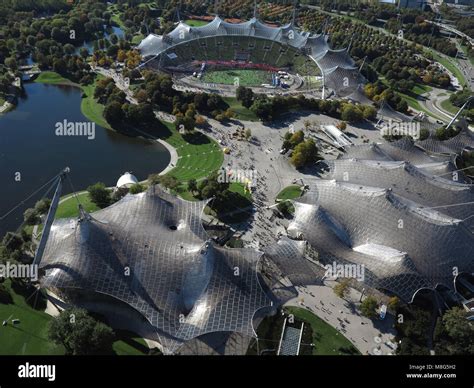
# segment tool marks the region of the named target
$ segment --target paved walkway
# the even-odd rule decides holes
[[[231,151],[229,155],[226,155],[224,165],[232,169],[253,170],[257,171],[257,180],[253,196],[255,211],[246,223],[233,226],[250,247],[260,248],[273,244],[278,238],[279,233],[286,234],[283,223],[280,219],[270,220],[275,212],[267,207],[274,205],[277,194],[284,188],[293,184],[300,185],[314,178],[314,171],[298,171],[291,164],[288,157],[280,154],[284,134],[292,128],[296,131],[303,129],[306,137],[311,137],[312,133],[305,128],[305,122],[313,123],[315,127],[319,124],[336,124],[338,120],[325,115],[303,112],[285,115],[270,126],[264,124],[260,122],[240,121],[236,120],[232,122],[224,124],[212,119],[208,120],[211,128],[205,133],[218,140],[222,146],[229,147]],[[380,132],[373,127],[359,128],[348,125],[346,132],[351,134],[352,141],[356,144],[362,144],[368,140],[373,141],[380,140]],[[231,134],[238,128],[243,126],[252,130],[252,137],[251,141],[238,141],[232,138]],[[332,154],[321,154],[326,160],[336,157],[337,153]]]
[[[318,285],[302,287],[296,287],[299,294],[296,298],[292,299],[285,304],[287,305],[303,307],[309,310],[335,328],[354,344],[354,345],[362,354],[381,355],[395,354],[395,344],[394,337],[396,332],[393,327],[394,317],[388,314],[384,320],[371,320],[361,315],[358,308],[361,293],[351,288],[349,294],[346,299],[342,299],[336,296],[332,288],[336,282],[329,280],[325,280],[325,285]]]

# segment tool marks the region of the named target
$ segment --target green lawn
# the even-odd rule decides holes
[[[209,23],[206,21],[201,20],[187,19],[189,20],[185,20],[185,23],[189,25],[189,26],[196,27],[207,25]]]
[[[81,111],[87,119],[94,122],[104,128],[112,129],[103,116],[104,105],[98,103],[96,99],[94,99],[95,83],[86,86],[77,84],[63,77],[57,73],[49,71],[45,71],[40,74],[34,82],[56,85],[68,85],[80,87],[83,93],[83,97],[81,103]],[[104,77],[101,76],[97,76],[95,81],[96,81]]]
[[[412,92],[417,95],[421,95],[432,91],[432,87],[422,84],[417,84],[413,87]]]
[[[346,338],[333,327],[309,311],[305,309],[297,307],[285,307],[286,312],[294,315],[295,318],[311,325],[313,333],[313,344],[315,345],[313,349],[313,355],[340,355],[355,354],[359,355],[360,353],[347,338]]]
[[[175,128],[173,123],[163,122],[167,133],[159,137],[165,140],[175,148],[178,155],[178,159],[176,167],[171,170],[169,174],[174,176],[179,180],[185,182],[191,179],[200,179],[208,176],[213,172],[220,168],[224,160],[224,155],[218,143],[201,133],[197,132],[183,137]]]
[[[135,45],[141,44],[140,43],[144,38],[145,36],[142,34],[138,34],[134,36],[133,37],[131,43]]]
[[[75,197],[68,195],[64,201],[59,204],[55,217],[56,219],[77,217],[79,215],[78,204]],[[86,211],[91,213],[100,209],[90,200],[88,192],[84,192],[77,195],[79,201],[83,207]]]
[[[469,60],[472,65],[474,66],[474,56],[471,55],[470,57],[468,54],[468,50],[466,46],[461,46],[462,50],[466,56]]]
[[[220,84],[229,85],[235,85],[237,81],[239,85],[244,86],[259,86],[262,84],[271,82],[271,74],[267,71],[260,70],[238,69],[231,69],[227,70],[218,70],[205,72],[202,78],[203,82]]]
[[[284,188],[276,197],[277,201],[279,201],[297,198],[301,196],[302,192],[301,190],[301,186],[296,185],[292,185]]]
[[[459,82],[462,86],[466,85],[466,80],[463,74],[458,68],[458,67],[453,64],[450,60],[443,56],[442,56],[433,50],[429,50],[429,51],[432,55],[433,59],[441,64],[446,68],[457,78]]]
[[[414,95],[410,95],[400,92],[395,92],[407,102],[408,106],[419,111],[424,111],[422,112],[428,113],[421,105]]]
[[[64,347],[53,344],[47,337],[48,324],[54,318],[42,311],[36,310],[29,306],[25,301],[25,297],[16,293],[10,288],[11,281],[6,279],[5,284],[13,298],[13,304],[6,305],[0,303],[0,321],[9,319],[9,324],[6,326],[0,326],[0,355],[65,355]],[[116,339],[112,346],[115,354],[120,355],[144,355],[148,354],[148,347],[144,339],[132,333],[124,331],[116,330]],[[10,323],[12,319],[20,319],[20,324],[14,326]]]
[[[40,83],[56,85],[67,85],[78,86],[77,84],[63,77],[59,74],[55,72],[49,71],[45,71],[41,73],[40,73],[36,79],[35,78],[35,82]]]
[[[95,82],[104,77],[98,76],[93,84],[82,86],[83,96],[81,103],[81,111],[86,118],[94,122],[100,126],[107,129],[112,129],[111,127],[105,119],[103,115],[104,109],[104,105],[98,103],[94,96],[95,86]]]
[[[244,184],[235,182],[230,184],[229,189],[231,192],[235,192],[248,199],[251,200],[252,196],[251,192],[247,190],[246,189]]]
[[[250,109],[243,107],[241,103],[234,97],[224,97],[223,99],[228,105],[235,113],[236,114],[236,118],[240,120],[251,121],[259,121],[259,118]]]
[[[458,112],[459,108],[454,106],[450,101],[449,99],[445,99],[440,104],[443,109],[452,114],[456,114]]]
[[[122,13],[123,12],[119,11],[118,6],[115,4],[111,4],[108,6],[108,10],[111,14],[111,20],[115,23],[121,28],[124,29],[126,28],[123,22],[120,18],[120,17]]]
[[[64,350],[61,346],[57,346],[50,342],[47,337],[47,332],[48,324],[52,317],[45,313],[34,309],[27,304],[24,297],[12,291],[10,285],[10,280],[5,280],[5,284],[13,297],[14,303],[9,305],[0,304],[0,320],[13,319],[20,319],[20,324],[12,327],[11,320],[6,327],[0,325],[0,355],[60,355],[64,354]]]
[[[117,330],[115,331],[117,339],[112,346],[115,354],[120,355],[134,356],[139,355],[147,355],[149,350],[149,349],[144,339],[135,335],[136,334],[126,331],[121,331]]]
[[[439,120],[443,119],[438,116],[438,115],[427,109],[417,100],[416,95],[412,94],[407,94],[400,92],[396,92],[400,97],[406,101],[409,107],[418,111],[423,112],[428,115],[438,120]]]
[[[177,189],[176,194],[177,195],[183,199],[189,201],[197,201],[197,200],[193,195],[187,188],[187,184],[183,184]]]

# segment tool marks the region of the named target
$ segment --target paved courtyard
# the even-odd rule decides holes
[[[362,354],[379,355],[387,355],[394,354],[396,345],[394,339],[396,332],[393,327],[394,321],[394,317],[388,313],[384,320],[371,320],[361,315],[357,308],[360,298],[360,292],[351,288],[348,296],[344,300],[335,295],[332,288],[336,282],[329,280],[325,280],[325,285],[318,285],[302,287],[296,287],[299,295],[287,302],[286,305],[297,306],[303,307],[309,310],[335,328],[340,332],[356,346]]]

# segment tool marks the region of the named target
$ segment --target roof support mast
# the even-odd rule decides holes
[[[297,1],[295,0],[293,6],[292,19],[291,24],[294,25],[295,25],[296,20],[297,6]]]
[[[42,234],[33,262],[33,265],[39,265],[41,261],[48,239],[51,227],[54,220],[57,209],[61,195],[63,183],[67,175],[70,171],[69,167],[67,167],[58,175],[58,181],[54,195],[44,224],[44,228]]]
[[[446,128],[446,130],[454,123],[462,112],[473,99],[474,101],[474,96],[470,96],[463,105],[458,111],[448,124]]]

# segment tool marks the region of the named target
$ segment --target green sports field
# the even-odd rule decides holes
[[[239,86],[259,86],[266,83],[271,83],[271,72],[261,70],[239,69],[236,70],[230,69],[228,70],[219,70],[206,72],[203,74],[202,81],[207,83],[211,83],[229,85],[235,85],[237,81]]]
[[[185,23],[190,26],[194,27],[198,27],[203,26],[208,24],[208,22],[207,21],[191,19],[187,19],[186,21],[185,19]]]

